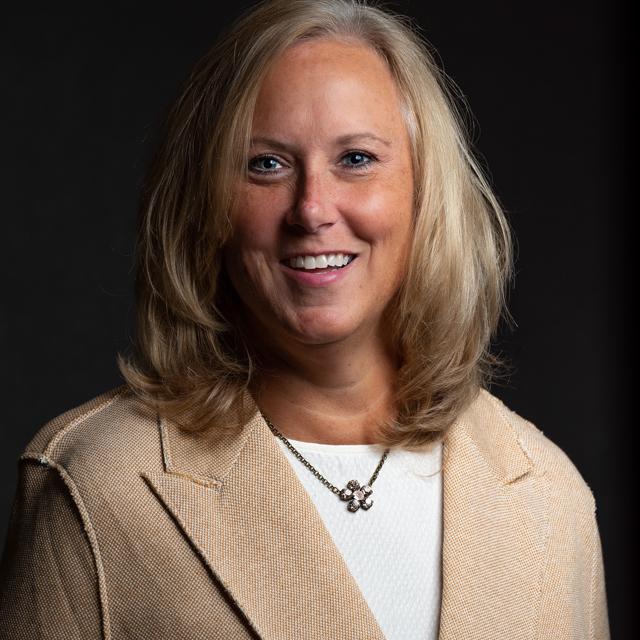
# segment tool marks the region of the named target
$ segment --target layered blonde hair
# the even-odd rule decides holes
[[[511,239],[506,219],[470,148],[451,85],[435,63],[428,47],[406,19],[356,0],[272,0],[258,4],[232,26],[197,64],[172,110],[143,193],[137,243],[137,336],[135,356],[118,356],[119,367],[129,387],[146,404],[188,429],[232,428],[228,413],[242,407],[257,369],[250,344],[245,341],[229,304],[230,284],[222,266],[221,251],[232,230],[230,212],[233,179],[246,170],[253,112],[261,82],[270,63],[287,48],[305,39],[330,38],[361,42],[376,51],[386,62],[398,86],[411,143],[415,189],[414,236],[408,271],[391,313],[394,340],[402,363],[398,372],[395,421],[380,426],[380,444],[416,448],[440,438],[488,379],[494,363],[490,354],[490,340],[504,308],[505,288],[511,269]]]

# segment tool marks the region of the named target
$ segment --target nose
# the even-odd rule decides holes
[[[328,184],[329,178],[319,169],[308,168],[301,173],[296,184],[296,190],[295,197],[287,217],[287,223],[291,226],[310,234],[318,233],[323,229],[328,228],[336,222],[336,212],[332,202],[330,185]]]

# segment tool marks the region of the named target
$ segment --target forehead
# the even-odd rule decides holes
[[[253,129],[261,132],[288,127],[293,129],[326,126],[330,128],[351,129],[362,125],[382,129],[403,126],[399,93],[394,79],[386,63],[376,51],[364,43],[329,39],[317,39],[297,43],[278,56],[267,71],[259,92],[254,115]]]

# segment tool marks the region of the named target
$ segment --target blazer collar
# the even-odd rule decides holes
[[[165,471],[142,474],[167,509],[172,513],[205,562],[244,614],[247,624],[264,640],[296,637],[319,640],[334,637],[375,640],[385,637],[311,500],[254,404],[251,419],[223,433],[215,427],[199,434],[185,432],[172,423],[158,419]],[[529,527],[535,527],[542,506],[539,491],[524,491],[524,502],[509,489],[530,474],[533,466],[497,400],[483,391],[465,413],[452,426],[443,442],[443,541],[440,640],[511,637],[516,623],[523,629],[533,619],[532,602],[526,602],[517,594],[529,591],[516,581],[523,580],[533,589],[542,562],[544,531],[531,541]],[[490,602],[501,602],[500,608],[491,607]],[[519,571],[524,562],[529,572]]]
[[[508,416],[509,411],[500,401],[485,390],[481,390],[478,396],[462,414],[449,431],[445,440],[445,450],[449,449],[449,455],[460,452],[456,445],[461,438],[466,438],[474,448],[495,477],[502,484],[509,484],[529,473],[533,467],[532,461],[521,444]],[[457,464],[451,471],[461,470],[461,465]]]
[[[203,559],[244,615],[246,622],[262,640],[301,638],[319,640],[340,637],[367,640],[384,640],[383,634],[312,501],[256,408],[251,418],[226,436],[213,429],[201,434],[185,433],[169,422],[159,421],[165,471],[142,474],[193,543]]]

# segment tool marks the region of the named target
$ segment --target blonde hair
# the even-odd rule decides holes
[[[398,372],[395,421],[380,426],[379,443],[416,449],[439,438],[487,381],[493,364],[488,345],[504,308],[505,288],[511,269],[511,244],[509,228],[500,207],[470,149],[448,80],[435,63],[428,48],[406,19],[355,0],[273,0],[259,4],[241,17],[197,64],[169,116],[163,142],[157,152],[143,194],[137,244],[137,356],[128,358],[118,355],[119,367],[128,385],[144,403],[179,422],[186,429],[199,430],[213,423],[221,429],[232,428],[227,413],[242,406],[257,366],[237,326],[229,303],[230,285],[221,263],[221,250],[232,230],[229,216],[232,179],[246,169],[253,111],[260,85],[269,64],[288,47],[301,40],[320,37],[355,40],[373,48],[387,63],[399,88],[412,147],[415,190],[415,232],[407,276],[397,296],[392,315],[393,335],[402,363]]]

